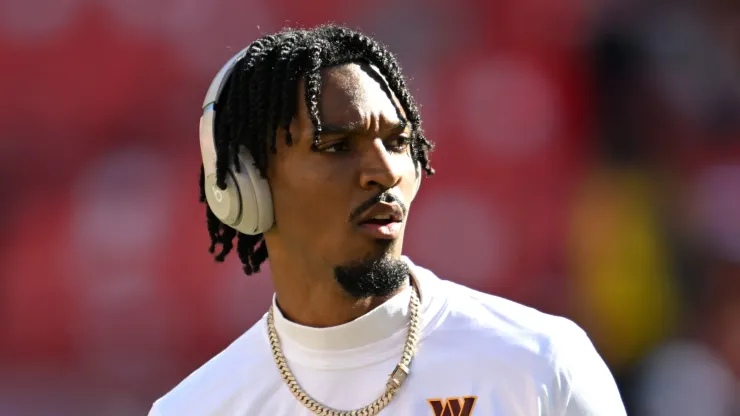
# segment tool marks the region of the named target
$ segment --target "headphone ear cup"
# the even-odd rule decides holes
[[[239,219],[241,212],[241,197],[232,172],[228,170],[225,179],[226,185],[226,189],[220,189],[217,184],[216,174],[205,175],[204,187],[207,203],[212,212],[220,221],[229,226],[233,226]]]
[[[215,114],[212,103],[204,107],[204,112],[200,120],[199,134],[204,174],[204,191],[209,208],[222,223],[231,226],[238,221],[242,211],[240,194],[235,178],[231,170],[227,170],[225,178],[226,188],[222,190],[217,186],[216,160],[217,156],[213,138]]]
[[[238,172],[234,172],[235,180],[240,192],[242,209],[241,216],[238,221],[233,226],[236,230],[244,234],[253,235],[263,233],[269,230],[274,223],[274,215],[271,191],[268,181],[264,178],[254,164],[254,159],[246,149],[242,147],[238,157],[240,168]]]

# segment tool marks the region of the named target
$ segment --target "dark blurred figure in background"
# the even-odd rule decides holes
[[[694,304],[682,335],[657,349],[646,361],[638,391],[635,414],[657,416],[726,415],[740,415],[740,262],[721,259],[709,260],[705,271],[698,276],[702,280],[692,295]]]
[[[601,160],[591,178],[573,223],[583,225],[575,235],[582,265],[576,260],[574,270],[587,290],[584,294],[583,323],[603,341],[599,345],[620,379],[623,394],[633,415],[737,415],[740,410],[740,379],[738,371],[740,308],[738,265],[740,261],[740,65],[738,6],[730,1],[655,1],[616,9],[605,19],[593,49],[596,107],[596,153]]]

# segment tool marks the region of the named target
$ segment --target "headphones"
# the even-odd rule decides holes
[[[200,119],[199,138],[205,178],[204,187],[207,203],[214,215],[224,224],[244,234],[255,235],[269,230],[274,222],[274,215],[271,191],[268,181],[263,177],[255,166],[253,157],[245,147],[240,146],[237,157],[238,171],[235,166],[229,166],[225,176],[226,189],[222,190],[217,185],[216,165],[217,155],[215,147],[215,108],[222,90],[235,66],[247,54],[248,46],[230,59],[216,75],[207,91],[203,105],[203,113]],[[415,162],[416,178],[414,196],[418,192],[422,177],[420,164]]]

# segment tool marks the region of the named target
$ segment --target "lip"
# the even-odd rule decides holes
[[[393,222],[402,222],[404,215],[403,211],[399,204],[393,203],[379,202],[371,207],[355,220],[355,224],[359,225],[363,222],[380,215],[386,215],[391,216]]]
[[[401,232],[401,222],[392,222],[388,224],[362,224],[357,227],[363,233],[375,239],[392,240],[398,238]]]
[[[374,205],[369,209],[354,222],[360,231],[376,239],[396,239],[401,233],[404,214],[399,204],[381,202]],[[391,222],[387,224],[382,224],[362,223],[378,215],[387,215],[391,217]]]

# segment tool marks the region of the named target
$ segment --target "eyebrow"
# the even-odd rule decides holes
[[[341,125],[333,124],[321,124],[321,135],[338,134],[346,134],[344,135],[364,133],[368,131],[364,123],[350,123]],[[401,131],[405,130],[409,123],[403,119],[388,126],[390,131]]]

